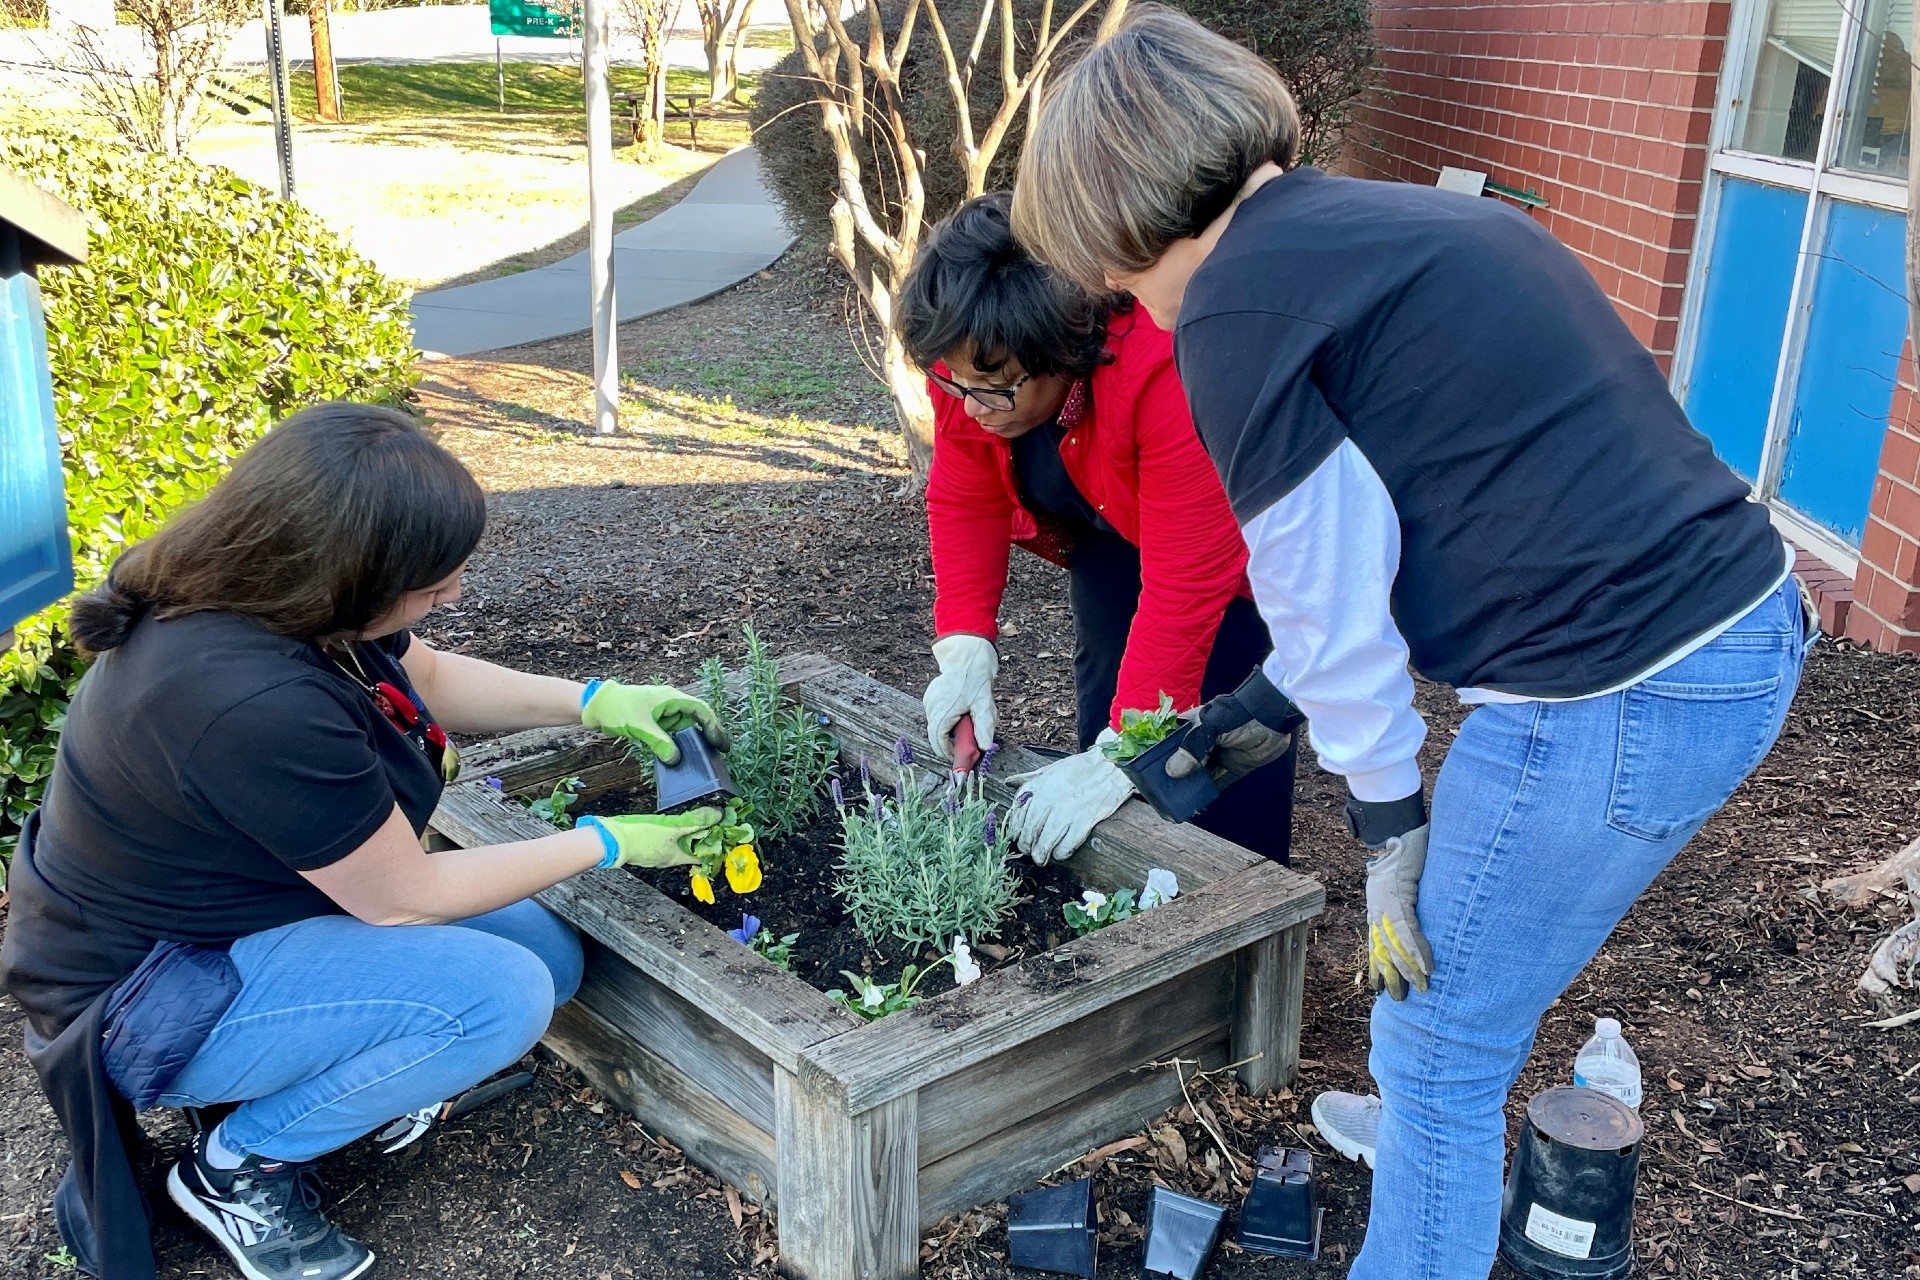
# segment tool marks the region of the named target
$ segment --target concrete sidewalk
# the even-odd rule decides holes
[[[624,322],[713,295],[771,265],[794,240],[760,178],[757,153],[747,146],[722,158],[680,203],[614,238],[617,320]],[[585,251],[555,264],[470,285],[419,293],[411,300],[416,349],[443,355],[465,355],[581,332],[591,328],[589,269]]]

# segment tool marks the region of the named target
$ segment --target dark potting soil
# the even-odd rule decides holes
[[[885,984],[897,981],[907,963],[923,966],[939,958],[940,951],[885,937],[873,945],[861,935],[834,888],[842,834],[838,815],[825,803],[800,832],[777,842],[757,845],[764,877],[761,888],[746,896],[733,894],[723,881],[715,884],[716,902],[708,905],[694,898],[685,868],[633,871],[698,916],[728,931],[741,927],[741,913],[752,913],[775,939],[798,933],[789,967],[796,976],[823,991],[847,988],[843,971],[859,972]],[[1037,868],[1024,858],[1013,864],[1022,881],[1022,901],[996,936],[968,939],[975,959],[985,971],[1058,947],[1075,936],[1063,917],[1063,905],[1078,900],[1082,891],[1069,863]],[[590,801],[582,812],[604,815],[652,812],[654,801],[649,789],[609,792]],[[950,967],[942,965],[916,985],[916,994],[930,996],[955,986]]]

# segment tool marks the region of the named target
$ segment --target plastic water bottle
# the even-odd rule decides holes
[[[1613,1096],[1638,1111],[1642,1098],[1642,1077],[1638,1057],[1622,1036],[1620,1023],[1616,1019],[1603,1017],[1596,1019],[1594,1036],[1583,1046],[1576,1058],[1572,1082],[1577,1086],[1595,1089]]]

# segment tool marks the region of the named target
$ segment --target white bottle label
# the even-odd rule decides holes
[[[1574,1259],[1589,1259],[1596,1233],[1596,1224],[1571,1218],[1554,1212],[1534,1202],[1530,1207],[1524,1234],[1527,1239],[1552,1252]]]

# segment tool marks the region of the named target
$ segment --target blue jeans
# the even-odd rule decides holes
[[[1640,894],[1765,756],[1781,729],[1811,638],[1792,580],[1713,643],[1623,693],[1578,702],[1486,705],[1471,713],[1444,762],[1433,791],[1429,852],[1419,890],[1418,917],[1436,958],[1430,991],[1373,1005],[1370,1067],[1383,1101],[1367,1234],[1348,1280],[1467,1280],[1488,1276],[1495,1258],[1502,1196],[1506,1098],[1532,1048],[1539,1020],[1591,958]],[[1630,1025],[1634,1010],[1614,1009]]]
[[[173,1107],[242,1102],[221,1126],[221,1140],[232,1150],[273,1160],[307,1161],[334,1150],[402,1115],[450,1098],[521,1058],[544,1033],[554,1009],[572,997],[583,975],[582,944],[569,926],[530,899],[470,920],[442,926],[371,926],[347,916],[318,917],[241,938],[230,951],[244,983],[237,998],[161,1101]]]

